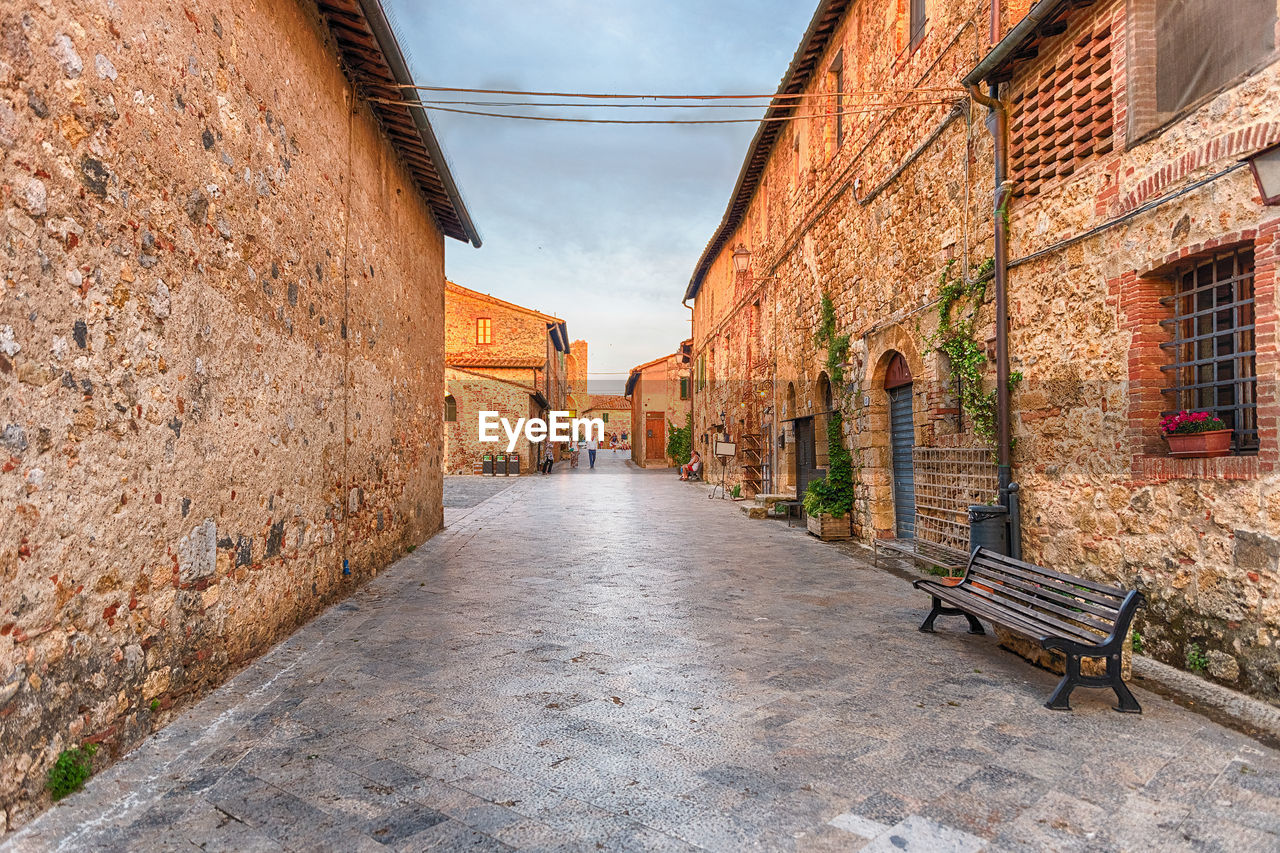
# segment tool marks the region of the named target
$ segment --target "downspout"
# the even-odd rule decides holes
[[[1008,341],[1008,238],[1009,234],[1008,207],[1011,195],[1011,184],[1008,179],[1008,113],[1006,105],[998,99],[997,85],[991,82],[985,95],[976,84],[968,84],[967,88],[974,101],[989,109],[988,127],[992,134],[994,146],[994,272],[996,328],[996,437],[999,493],[1000,501],[1008,510],[1010,556],[1021,558],[1020,527],[1017,498],[1017,485],[1012,482],[1011,453],[1010,371]]]
[[[696,447],[694,436],[694,406],[695,384],[697,369],[696,365],[694,337],[694,306],[687,304],[689,296],[682,298],[682,306],[690,310],[690,339],[691,345],[690,349],[689,390],[689,437],[691,453]]]

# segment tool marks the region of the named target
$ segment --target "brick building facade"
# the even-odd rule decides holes
[[[631,440],[632,431],[631,418],[631,401],[622,395],[597,395],[589,395],[589,406],[580,413],[581,417],[589,419],[600,418],[604,423],[604,432],[605,440],[601,446],[607,448],[611,436],[616,437],[620,445]]]
[[[0,12],[0,266],[0,419],[4,462],[0,474],[0,829],[20,823],[45,803],[45,772],[62,749],[90,740],[100,745],[99,762],[117,756],[238,667],[441,527],[444,237],[479,243],[422,112],[404,105],[364,100],[346,75],[389,102],[409,78],[389,26],[375,2],[272,2],[197,0],[179,5],[55,1],[6,4]]]
[[[470,473],[485,454],[506,453],[507,439],[497,443],[479,441],[478,412],[495,411],[514,426],[518,418],[547,418],[550,411],[567,409],[568,359],[572,356],[564,320],[448,282],[445,289],[445,333],[446,391],[444,404],[446,472],[454,474]],[[522,475],[536,470],[541,446],[521,437],[516,446]]]
[[[1012,475],[1022,494],[1021,541],[1025,557],[1143,590],[1150,602],[1137,623],[1148,652],[1179,666],[1197,649],[1207,658],[1210,678],[1280,701],[1280,560],[1274,275],[1280,208],[1266,206],[1243,160],[1280,141],[1280,93],[1274,1],[1240,3],[1217,42],[1197,41],[1197,20],[1161,17],[1147,0],[1008,2],[987,2],[821,2],[768,115],[802,118],[760,125],[723,220],[695,269],[686,296],[694,300],[694,445],[704,450],[717,432],[757,437],[767,450],[765,489],[792,490],[823,474],[826,413],[839,410],[855,461],[855,535],[863,539],[912,535],[921,515],[912,489],[926,487],[933,457],[979,459],[993,447],[981,398],[994,390],[998,335],[990,271],[997,227],[1008,228],[1008,346],[1012,376]],[[1214,408],[1235,427],[1233,455],[1205,460],[1171,459],[1157,428],[1161,411]],[[959,87],[968,76],[982,96],[990,83],[1009,112],[1008,177],[997,212],[991,196],[996,152],[985,107]],[[825,295],[834,307],[836,331],[850,337],[841,383],[832,383],[818,334]],[[979,381],[960,386],[945,343],[960,337],[979,355]],[[1215,73],[1180,80],[1176,57]]]
[[[688,351],[692,341],[686,341],[678,352],[659,358],[633,368],[629,374],[625,391],[631,402],[631,456],[634,462],[642,467],[669,467],[675,463],[667,456],[667,444],[671,429],[684,427],[690,414],[690,399],[692,378]]]

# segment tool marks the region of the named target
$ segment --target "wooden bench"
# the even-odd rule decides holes
[[[930,579],[918,580],[912,585],[932,595],[933,607],[919,631],[934,633],[934,622],[939,615],[965,616],[973,634],[985,634],[979,618],[1035,640],[1045,649],[1062,651],[1066,657],[1066,672],[1045,707],[1056,710],[1070,710],[1069,697],[1075,686],[1113,688],[1119,701],[1116,711],[1141,714],[1141,707],[1122,680],[1121,669],[1122,648],[1135,610],[1144,603],[1144,596],[1136,590],[1127,591],[1016,560],[981,547],[970,557],[964,577],[954,586]],[[1106,676],[1082,676],[1080,669],[1081,657],[1105,658]]]
[[[963,551],[939,544],[920,539],[874,539],[873,544],[873,564],[877,566],[881,551],[886,551],[912,559],[916,564],[928,570],[933,567],[944,570],[951,574],[963,571],[967,564],[969,555]]]

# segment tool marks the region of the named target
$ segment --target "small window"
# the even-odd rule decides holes
[[[844,64],[842,52],[838,52],[827,74],[827,82],[828,90],[831,96],[830,107],[830,112],[834,120],[828,130],[829,134],[829,148],[827,152],[828,157],[834,156],[844,141],[844,127],[843,116],[845,108],[844,87]]]
[[[1173,363],[1165,367],[1171,381],[1165,392],[1174,410],[1212,411],[1233,430],[1232,445],[1236,453],[1255,453],[1260,445],[1257,420],[1254,306],[1254,261],[1251,247],[1202,257],[1178,271],[1174,294],[1161,301],[1172,310],[1172,317],[1162,322],[1173,331],[1173,340],[1161,346],[1174,355]]]
[[[683,375],[680,379],[680,399],[685,400],[689,399],[689,377]]]
[[[700,391],[706,387],[706,376],[707,372],[706,361],[706,355],[705,352],[699,355],[698,364],[698,385]]]
[[[491,331],[491,318],[478,318],[476,322],[476,344],[492,344]]]
[[[458,420],[456,399],[451,395],[447,395],[445,399],[444,420],[447,422],[455,422]]]
[[[919,43],[925,33],[926,17],[926,0],[910,0],[910,46],[913,50]]]
[[[609,423],[609,412],[603,412],[601,417],[604,423]]]

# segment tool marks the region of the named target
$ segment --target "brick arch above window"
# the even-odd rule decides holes
[[[1277,264],[1280,260],[1280,218],[1259,227],[1226,234],[1202,244],[1190,245],[1109,281],[1108,286],[1121,326],[1132,334],[1128,354],[1128,444],[1132,457],[1132,475],[1135,482],[1156,482],[1174,479],[1251,479],[1275,469],[1280,456],[1276,435],[1280,425],[1280,397],[1277,389],[1280,367],[1276,330],[1280,315],[1275,292]],[[1160,416],[1175,406],[1187,409],[1186,399],[1177,400],[1177,362],[1201,360],[1178,358],[1177,301],[1188,301],[1199,284],[1194,274],[1188,282],[1187,273],[1203,269],[1211,261],[1223,263],[1232,258],[1233,269],[1238,271],[1240,260],[1251,264],[1252,303],[1250,312],[1239,314],[1239,289],[1233,291],[1233,298],[1220,306],[1202,305],[1212,316],[1235,311],[1234,322],[1252,317],[1253,397],[1254,442],[1237,440],[1238,455],[1213,459],[1177,459],[1169,457],[1159,426]],[[1231,363],[1233,354],[1215,348],[1200,355],[1208,362],[1218,359]],[[1210,339],[1229,336],[1229,329],[1212,329]],[[1226,289],[1238,282],[1224,279],[1219,288],[1224,299]],[[1198,409],[1215,409],[1215,405],[1194,405]],[[1195,335],[1182,335],[1185,346]],[[1236,352],[1236,362],[1248,349]],[[1213,284],[1201,291],[1216,291]],[[1240,279],[1234,273],[1226,279]]]

